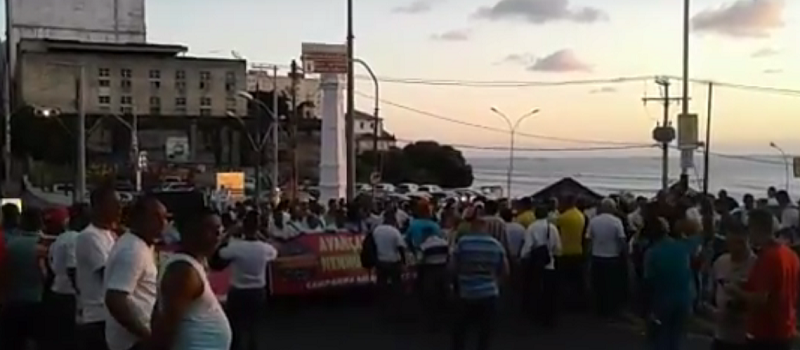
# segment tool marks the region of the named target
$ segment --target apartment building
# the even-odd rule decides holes
[[[65,118],[77,115],[76,97],[79,93],[77,81],[81,75],[83,80],[84,108],[89,120],[104,119],[98,131],[89,135],[89,149],[99,152],[117,153],[121,145],[130,144],[113,120],[118,117],[132,122],[134,114],[139,124],[140,149],[146,149],[152,161],[165,160],[166,139],[172,137],[186,137],[190,139],[193,162],[237,165],[241,159],[242,131],[229,115],[246,116],[247,102],[237,96],[237,92],[246,88],[246,63],[242,60],[199,58],[182,56],[187,50],[185,46],[173,45],[98,43],[43,39],[23,39],[18,47],[19,62],[17,72],[17,104],[58,109]]]
[[[278,73],[277,79],[273,75],[273,71],[269,70],[249,70],[247,73],[247,91],[251,92],[262,91],[272,91],[276,85],[279,92],[284,93],[288,96],[291,96],[292,80],[287,74]],[[320,80],[317,78],[304,78],[297,81],[297,104],[299,105],[305,102],[311,103],[314,107],[306,110],[305,118],[317,118],[321,116],[321,101],[322,97],[320,87]]]

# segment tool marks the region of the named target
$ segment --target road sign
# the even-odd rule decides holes
[[[327,44],[313,43],[302,43],[302,58],[304,71],[307,73],[332,74],[346,74],[348,71],[348,58],[346,45]]]
[[[381,174],[378,172],[372,172],[370,176],[370,183],[373,185],[380,183],[381,179]]]

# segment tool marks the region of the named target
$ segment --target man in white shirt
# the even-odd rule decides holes
[[[47,234],[57,236],[56,240],[51,244],[48,250],[48,263],[53,275],[53,279],[51,287],[51,293],[46,294],[47,321],[52,324],[52,331],[46,340],[50,346],[46,348],[72,350],[76,348],[75,338],[76,314],[76,292],[75,269],[76,265],[75,242],[78,232],[66,229],[69,218],[69,213],[67,209],[58,207],[47,210],[44,214],[45,230]]]
[[[526,231],[520,255],[523,259],[523,279],[524,283],[522,296],[524,309],[527,315],[535,317],[542,326],[553,327],[557,324],[557,301],[556,296],[558,289],[558,281],[556,273],[555,258],[561,255],[562,249],[560,234],[556,225],[548,219],[549,209],[543,206],[535,208],[535,217],[538,218]],[[550,257],[550,262],[543,268],[531,264],[531,253],[540,246],[546,246]]]
[[[79,305],[81,314],[79,336],[82,349],[91,350],[106,350],[105,329],[106,311],[104,301],[103,279],[106,261],[115,241],[116,235],[113,231],[118,225],[120,214],[120,204],[116,193],[112,187],[102,187],[93,191],[91,195],[92,215],[91,223],[75,239],[76,269],[76,279],[79,292]]]
[[[402,291],[402,282],[401,277],[405,260],[406,243],[397,226],[396,217],[396,213],[392,210],[388,210],[384,212],[383,223],[374,229],[372,233],[375,244],[377,256],[376,273],[377,284],[384,299],[380,303],[385,307],[384,311],[388,312],[392,309],[396,309],[398,300]]]
[[[151,196],[138,199],[131,211],[131,230],[122,235],[115,244],[109,256],[105,273],[105,303],[108,310],[105,332],[109,350],[136,350],[143,349],[151,334],[150,323],[157,296],[157,282],[158,270],[155,260],[153,245],[155,240],[161,236],[167,226],[167,212],[165,207],[156,199]]]
[[[787,192],[783,190],[777,192],[776,199],[778,202],[780,210],[780,230],[784,231],[783,237],[788,240],[790,245],[795,243],[798,239],[797,235],[800,228],[800,210],[791,200]]]
[[[259,320],[266,301],[266,273],[268,263],[276,258],[278,254],[277,250],[270,244],[259,240],[258,221],[258,212],[250,211],[246,215],[243,221],[242,231],[243,235],[242,239],[234,238],[219,250],[219,257],[230,262],[231,274],[231,288],[228,292],[226,303],[230,325],[233,333],[233,337],[231,349],[238,350],[254,350],[259,348],[257,343]]]
[[[592,263],[592,288],[595,294],[597,310],[600,315],[604,317],[613,316],[620,308],[625,289],[624,273],[626,266],[623,254],[626,252],[627,245],[624,224],[615,214],[616,210],[616,203],[612,198],[607,198],[602,201],[598,210],[599,214],[590,220],[586,235],[590,247]]]

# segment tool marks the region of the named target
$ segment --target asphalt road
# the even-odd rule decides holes
[[[268,311],[268,318],[263,325],[261,349],[281,349],[314,350],[329,348],[356,350],[406,350],[410,349],[429,350],[448,350],[450,345],[449,324],[444,324],[442,330],[436,332],[430,331],[414,320],[387,322],[378,317],[376,310],[363,302],[353,303],[320,304],[302,301],[289,307],[284,306]],[[563,314],[557,328],[545,330],[523,321],[507,310],[499,312],[497,328],[493,340],[492,350],[552,350],[580,350],[610,348],[634,350],[647,348],[644,335],[633,324],[620,322],[602,322],[593,316],[577,314]],[[700,336],[688,336],[683,350],[710,349],[710,339]],[[474,343],[468,343],[468,349],[474,349]],[[403,309],[414,309],[410,306]]]

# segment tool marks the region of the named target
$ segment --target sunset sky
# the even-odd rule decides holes
[[[681,75],[682,1],[670,0],[355,0],[356,55],[369,63],[380,77],[496,81],[562,81],[656,75]],[[658,96],[658,90],[652,80],[619,84],[602,84],[556,87],[491,88],[422,86],[382,83],[382,97],[388,101],[470,123],[505,129],[505,123],[488,109],[495,106],[513,118],[537,107],[542,112],[521,125],[520,132],[582,140],[610,140],[618,142],[650,142],[650,131],[662,112],[660,105],[643,106],[642,96]],[[150,0],[147,5],[149,41],[186,44],[197,55],[222,54],[235,50],[252,62],[287,64],[293,58],[299,58],[301,42],[343,43],[345,36],[345,0],[304,0],[282,1],[244,0]],[[740,84],[800,89],[800,47],[796,38],[800,35],[800,2],[784,0],[694,0],[691,60],[691,77]],[[800,93],[780,95],[720,87],[714,91],[714,140],[720,152],[770,154],[769,141],[774,141],[790,152],[800,153]],[[488,146],[506,146],[508,135],[436,119],[384,104],[381,108],[389,129],[403,140],[434,139],[449,143]],[[579,147],[600,145],[520,137],[519,147]],[[692,85],[692,109],[705,120],[707,85]],[[357,97],[358,108],[371,111],[372,101],[366,97]],[[373,94],[370,81],[358,81],[359,93]],[[680,95],[680,82],[675,80],[672,94]]]

